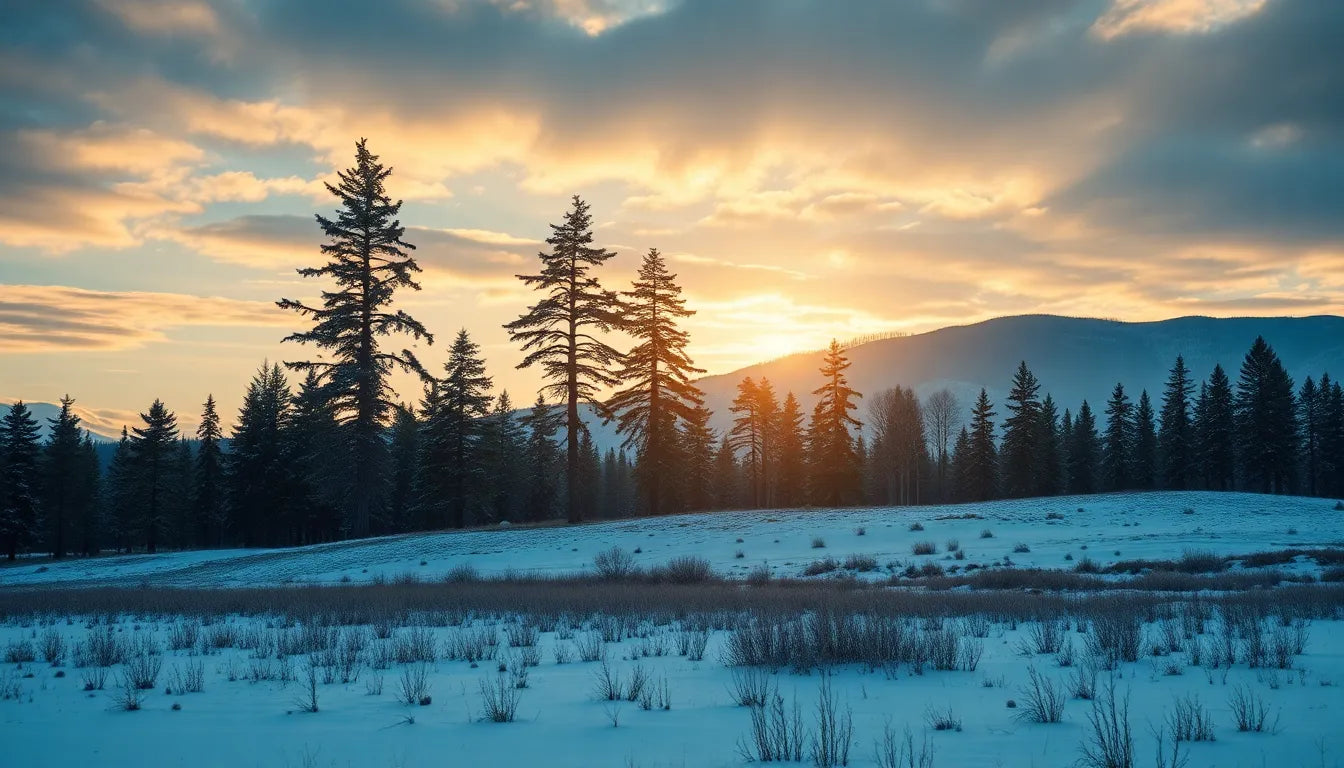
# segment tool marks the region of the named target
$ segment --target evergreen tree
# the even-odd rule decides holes
[[[685,461],[686,504],[688,509],[694,511],[711,509],[714,505],[714,488],[713,484],[716,446],[717,442],[715,432],[708,424],[712,413],[701,404],[696,407],[682,426],[681,436]]]
[[[1072,441],[1069,452],[1069,492],[1075,494],[1087,494],[1096,492],[1099,486],[1098,469],[1099,461],[1102,451],[1101,440],[1097,430],[1095,417],[1088,403],[1084,400],[1074,421],[1071,432]]]
[[[1126,394],[1122,383],[1117,383],[1105,411],[1107,419],[1102,459],[1102,469],[1105,489],[1109,491],[1127,490],[1131,487],[1135,431],[1133,405]]]
[[[1205,487],[1211,490],[1232,490],[1234,486],[1235,470],[1235,455],[1234,448],[1236,436],[1232,387],[1229,379],[1220,365],[1215,365],[1207,384],[1201,387],[1201,396],[1196,409],[1196,430],[1199,447],[1200,465]]]
[[[967,501],[974,497],[976,490],[976,483],[972,473],[970,439],[967,428],[963,426],[960,430],[955,441],[950,457],[950,469],[956,491],[954,497],[959,501]]]
[[[477,514],[483,499],[483,457],[479,449],[485,418],[489,415],[493,399],[489,392],[493,382],[485,373],[485,366],[478,345],[461,329],[455,340],[445,367],[445,377],[431,386],[426,398],[420,472],[421,480],[421,505],[430,512],[433,524],[462,528],[466,523],[470,513]]]
[[[421,426],[412,407],[407,404],[400,404],[395,408],[389,444],[389,456],[391,467],[391,480],[387,506],[386,527],[389,531],[398,532],[413,530],[420,476],[420,441]]]
[[[873,428],[873,442],[867,447],[869,483],[868,488],[874,502],[885,504],[920,504],[921,482],[925,466],[928,462],[923,414],[920,404],[913,390],[905,387],[898,386],[879,393],[869,401],[870,422]]]
[[[381,165],[362,139],[356,145],[356,166],[340,173],[338,185],[325,185],[342,206],[335,219],[315,216],[328,242],[320,248],[329,261],[324,266],[297,270],[303,277],[330,277],[338,289],[322,292],[322,306],[312,307],[291,299],[280,300],[279,306],[313,319],[313,330],[291,334],[285,340],[314,345],[328,352],[328,360],[287,362],[290,369],[314,371],[340,422],[348,426],[343,432],[347,445],[342,497],[347,501],[348,531],[354,537],[367,536],[383,512],[387,493],[385,420],[395,405],[388,377],[394,369],[425,374],[421,365],[410,349],[395,353],[382,350],[379,338],[396,332],[432,343],[432,335],[405,311],[388,311],[396,291],[402,288],[420,290],[412,275],[421,269],[406,250],[415,248],[402,240],[404,229],[396,218],[403,203],[388,198],[383,185],[392,170]]]
[[[638,342],[625,356],[623,368],[618,375],[627,387],[613,395],[606,405],[616,418],[626,446],[635,448],[637,459],[636,477],[649,513],[656,515],[673,510],[664,499],[663,479],[672,480],[674,488],[681,488],[684,475],[679,427],[688,422],[704,398],[690,378],[704,370],[695,367],[685,351],[689,336],[676,322],[695,313],[687,309],[681,291],[658,249],[651,249],[644,257],[632,290],[623,293],[626,331]]]
[[[77,517],[75,523],[78,551],[87,556],[93,556],[99,554],[102,529],[100,520],[101,502],[101,470],[99,457],[91,436],[86,429],[81,445],[80,466],[77,479],[78,489],[74,499]]]
[[[138,506],[137,529],[144,538],[147,553],[156,554],[162,536],[167,531],[174,502],[172,491],[177,468],[176,459],[178,432],[175,414],[168,410],[160,400],[155,399],[147,412],[139,415],[145,425],[133,428],[130,443],[131,462],[134,474],[135,498]]]
[[[560,428],[563,416],[547,405],[540,394],[535,404],[529,413],[521,419],[527,431],[527,442],[524,450],[526,475],[523,486],[525,490],[523,501],[525,519],[536,521],[550,518],[555,510],[559,489],[557,481],[558,453],[554,438],[555,432]]]
[[[1154,485],[1156,476],[1158,440],[1154,418],[1154,412],[1147,391],[1143,390],[1134,413],[1134,440],[1131,473],[1133,487],[1141,489],[1151,489]]]
[[[1051,395],[1047,393],[1041,403],[1040,413],[1037,422],[1037,465],[1035,494],[1041,496],[1051,496],[1059,493],[1064,477],[1063,451],[1061,447],[1061,432],[1057,407]]]
[[[484,472],[485,512],[491,522],[513,521],[517,518],[520,495],[519,485],[523,472],[522,448],[527,437],[513,412],[513,408],[508,392],[504,391],[500,395],[489,418],[482,425],[480,448]]]
[[[851,365],[837,341],[833,340],[823,358],[820,372],[824,383],[811,394],[818,396],[809,427],[807,448],[811,474],[810,492],[814,502],[821,506],[840,506],[854,502],[861,490],[861,465],[849,427],[861,427],[861,423],[849,413],[857,407],[853,401],[863,396],[850,387],[844,372]]]
[[[782,408],[777,412],[773,443],[774,451],[777,455],[776,468],[776,486],[775,501],[780,506],[789,507],[798,506],[805,503],[807,468],[804,440],[804,417],[799,402],[791,390],[786,396]]]
[[[581,432],[579,472],[574,481],[578,483],[577,494],[582,508],[596,511],[601,500],[602,478],[601,458],[593,441],[589,430],[585,429]],[[619,508],[614,514],[620,516],[621,512]]]
[[[1286,493],[1292,490],[1297,455],[1297,431],[1293,382],[1274,351],[1262,338],[1258,336],[1241,367],[1234,407],[1237,436],[1237,453],[1247,487],[1265,493]]]
[[[740,505],[742,480],[736,452],[729,437],[725,435],[720,441],[714,460],[714,502],[717,509],[737,509]]]
[[[127,427],[123,426],[120,438],[109,467],[107,481],[103,487],[105,514],[103,528],[117,551],[129,552],[135,505],[134,480],[135,475]]]
[[[1297,403],[1298,419],[1301,429],[1301,447],[1303,486],[1307,494],[1314,496],[1320,493],[1322,473],[1322,423],[1328,391],[1319,390],[1312,377],[1308,376],[1299,391]]]
[[[64,557],[73,541],[73,532],[78,520],[85,516],[79,508],[80,503],[92,503],[93,499],[87,496],[83,471],[83,454],[81,420],[73,411],[74,400],[67,395],[60,400],[61,408],[57,417],[49,419],[49,436],[41,456],[41,511],[46,524],[47,539],[52,556],[58,559]]]
[[[772,508],[777,506],[777,489],[779,481],[779,452],[778,447],[781,409],[773,385],[767,378],[762,377],[757,384],[756,393],[757,401],[757,411],[761,424],[761,462],[759,499],[757,506]]]
[[[38,423],[22,400],[14,403],[0,422],[0,489],[4,489],[0,501],[0,535],[5,543],[8,559],[14,561],[20,549],[28,549],[39,537],[40,447],[38,436]]]
[[[973,407],[969,433],[965,449],[966,457],[963,468],[963,492],[965,500],[976,501],[990,500],[996,496],[998,485],[997,453],[995,442],[993,418],[996,414],[984,388],[982,388]]]
[[[1182,356],[1178,355],[1168,377],[1162,399],[1158,437],[1158,454],[1160,483],[1163,487],[1178,490],[1189,488],[1196,473],[1195,437],[1191,420],[1191,399],[1194,388]]]
[[[169,490],[168,505],[168,517],[170,521],[170,536],[165,540],[172,546],[182,549],[194,546],[196,541],[196,525],[193,501],[195,495],[193,466],[194,456],[190,441],[184,436],[179,436],[170,464],[170,472],[167,485]]]
[[[610,368],[621,361],[621,354],[593,334],[622,327],[617,295],[603,289],[592,272],[615,254],[593,246],[592,223],[587,204],[576,195],[571,208],[560,225],[551,225],[550,253],[539,253],[542,264],[541,274],[517,276],[526,284],[545,295],[522,316],[505,326],[513,340],[522,342],[522,350],[527,353],[519,368],[541,365],[544,378],[552,382],[542,388],[541,396],[553,395],[565,402],[564,422],[566,437],[567,519],[572,523],[582,521],[584,510],[579,506],[577,478],[581,458],[579,442],[582,425],[579,409],[580,403],[590,403],[600,415],[607,415],[605,406],[596,399],[600,387],[619,385],[619,379]]]
[[[287,381],[279,366],[264,363],[249,382],[232,436],[227,462],[229,482],[230,524],[235,535],[244,547],[273,546],[298,543],[290,534],[299,526],[291,518],[291,469],[293,462],[287,454],[286,428],[288,424],[291,397]]]
[[[223,532],[225,520],[224,460],[220,443],[223,434],[213,395],[208,395],[196,433],[198,441],[194,470],[195,492],[193,499],[194,535],[196,547],[217,547],[223,545]]]
[[[1020,497],[1032,495],[1038,488],[1040,417],[1039,382],[1022,361],[1014,377],[1006,403],[1010,415],[1004,420],[1000,460],[1002,487],[1003,493],[1010,497]]]
[[[769,408],[766,402],[769,398],[763,397],[761,387],[750,377],[746,377],[738,384],[738,393],[730,407],[730,412],[736,415],[731,428],[724,438],[736,457],[740,455],[750,496],[749,503],[759,508],[766,504],[767,471],[766,456],[769,440]]]
[[[311,543],[332,541],[341,537],[344,483],[339,476],[343,472],[344,442],[333,405],[324,395],[322,385],[315,372],[309,370],[280,418],[280,447],[286,472],[273,471],[271,481],[289,483],[280,493],[288,515],[292,543]],[[262,466],[271,467],[266,459],[257,457]],[[252,435],[264,437],[271,433],[268,427],[262,435]],[[234,453],[239,452],[235,437]],[[249,442],[249,451],[257,447]]]
[[[1057,445],[1059,453],[1059,492],[1069,493],[1070,468],[1072,457],[1074,418],[1067,407],[1060,421],[1060,427],[1058,433]]]
[[[1323,402],[1321,420],[1321,470],[1320,493],[1331,496],[1344,496],[1344,389],[1339,382],[1331,380],[1328,374],[1323,374],[1319,388]]]

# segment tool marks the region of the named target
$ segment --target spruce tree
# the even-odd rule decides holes
[[[134,480],[135,476],[128,429],[123,425],[121,435],[107,473],[107,481],[102,488],[105,508],[103,531],[117,551],[130,552],[135,504]]]
[[[1196,412],[1196,432],[1199,445],[1200,465],[1206,488],[1212,490],[1233,490],[1235,474],[1235,451],[1236,429],[1231,382],[1220,365],[1215,365],[1208,381],[1201,389],[1201,395]]]
[[[390,532],[403,532],[415,529],[414,520],[420,476],[420,446],[421,426],[412,407],[406,404],[400,404],[395,408],[390,434],[388,454],[391,468],[391,478],[385,525]]]
[[[309,371],[292,396],[280,422],[280,448],[286,470],[283,476],[276,474],[274,482],[286,481],[287,485],[282,494],[295,543],[312,543],[333,541],[341,537],[344,484],[339,476],[345,471],[343,459],[345,454],[342,428],[338,423],[333,405],[324,395],[322,385],[315,372]]]
[[[1301,429],[1301,448],[1303,488],[1308,495],[1317,496],[1320,492],[1322,472],[1322,424],[1325,402],[1328,397],[1328,392],[1318,388],[1312,377],[1308,375],[1299,391],[1297,403],[1298,419]]]
[[[686,488],[685,496],[687,509],[694,511],[707,510],[714,507],[714,470],[717,441],[715,432],[709,425],[711,412],[700,403],[685,421],[681,429],[681,443],[685,460],[684,473]]]
[[[553,516],[559,491],[558,453],[554,438],[555,433],[561,426],[563,415],[552,408],[538,394],[538,399],[528,414],[522,417],[522,423],[527,432],[527,440],[524,450],[526,476],[523,485],[525,492],[523,500],[524,517],[528,520],[544,520]]]
[[[578,405],[590,403],[600,415],[607,416],[605,406],[596,398],[601,387],[619,385],[620,379],[610,371],[621,359],[620,353],[595,335],[622,327],[617,295],[602,288],[593,271],[613,256],[612,252],[593,247],[592,221],[586,202],[574,195],[572,207],[560,225],[551,225],[550,251],[538,254],[543,266],[539,274],[517,276],[526,284],[544,296],[521,317],[505,326],[513,340],[522,342],[522,350],[527,353],[518,368],[541,365],[543,376],[549,382],[539,394],[555,396],[566,404],[563,416],[566,433],[566,510],[569,523],[582,522],[584,510],[579,506],[577,479],[581,457],[579,441],[583,428]]]
[[[327,360],[286,362],[291,369],[315,372],[344,429],[346,452],[342,496],[347,502],[348,532],[353,537],[366,537],[383,512],[388,487],[385,423],[395,404],[388,376],[397,369],[425,375],[421,364],[408,348],[396,353],[383,350],[380,339],[395,332],[433,343],[432,335],[404,310],[389,311],[397,289],[420,290],[412,276],[421,269],[407,251],[415,248],[402,240],[404,229],[396,218],[403,202],[388,198],[383,185],[390,173],[367,148],[364,138],[356,144],[356,166],[339,173],[339,185],[325,185],[342,206],[335,219],[315,216],[327,241],[320,249],[329,260],[324,266],[297,270],[304,277],[329,277],[336,283],[335,291],[322,291],[322,306],[311,306],[286,298],[277,303],[313,320],[312,330],[292,334],[284,340],[313,345],[327,352]]]
[[[1015,375],[1005,404],[1010,415],[1004,420],[1000,459],[1002,490],[1007,497],[1021,497],[1031,495],[1037,491],[1040,447],[1040,416],[1039,383],[1022,360]]]
[[[769,414],[761,388],[753,378],[745,377],[738,385],[737,395],[730,406],[730,412],[735,414],[733,424],[725,438],[727,445],[741,459],[752,506],[759,508],[765,506],[767,481],[766,468],[766,450],[768,446]]]
[[[1107,418],[1102,459],[1102,470],[1105,490],[1112,491],[1126,490],[1131,487],[1135,428],[1134,424],[1133,405],[1124,391],[1123,384],[1117,383],[1107,404],[1106,413]]]
[[[493,398],[490,392],[492,381],[485,373],[485,365],[478,346],[463,328],[456,336],[441,380],[432,384],[426,399],[420,469],[422,507],[429,510],[434,525],[460,528],[466,525],[469,513],[476,514],[481,506],[484,476],[483,457],[479,448],[485,418],[489,416]]]
[[[230,509],[230,527],[243,547],[276,546],[299,543],[285,534],[299,527],[291,518],[293,483],[290,473],[295,464],[288,452],[289,442],[285,433],[289,422],[291,397],[288,384],[279,365],[263,364],[249,382],[232,436],[227,460]]]
[[[786,507],[798,506],[804,503],[807,489],[807,467],[804,440],[804,417],[799,402],[790,390],[775,418],[773,447],[777,456],[776,467],[776,493],[775,500],[778,505]]]
[[[1131,471],[1131,480],[1133,487],[1141,489],[1150,489],[1154,486],[1157,468],[1157,451],[1158,441],[1153,409],[1147,391],[1143,389],[1134,413],[1134,438]]]
[[[624,366],[618,375],[627,387],[612,396],[606,405],[615,416],[625,446],[634,448],[637,458],[636,479],[644,494],[647,511],[655,516],[672,510],[664,497],[664,479],[681,488],[684,476],[679,428],[688,422],[704,397],[690,378],[704,369],[696,368],[684,351],[690,336],[676,324],[695,313],[687,309],[679,287],[657,248],[646,253],[631,291],[622,292],[626,332],[638,342],[624,357]]]
[[[1321,421],[1321,472],[1322,476],[1320,494],[1332,496],[1344,496],[1344,389],[1339,382],[1331,380],[1328,374],[1323,374],[1320,385],[1321,397],[1323,401]]]
[[[194,471],[195,478],[193,504],[195,527],[195,542],[198,547],[217,547],[223,545],[223,533],[225,518],[224,462],[221,446],[222,430],[213,395],[208,395],[196,433],[198,441]]]
[[[853,503],[861,491],[861,461],[850,433],[850,427],[861,428],[861,423],[849,413],[857,407],[854,401],[863,396],[850,387],[845,372],[851,365],[838,342],[834,338],[825,354],[819,371],[824,383],[811,393],[819,398],[813,410],[807,437],[807,450],[811,474],[810,492],[813,502],[821,506],[840,506]]]
[[[73,412],[74,400],[67,395],[60,400],[61,408],[57,417],[49,418],[49,434],[41,456],[41,511],[46,524],[47,541],[53,558],[64,558],[73,541],[72,533],[78,519],[84,517],[77,506],[81,503],[82,489],[83,456],[81,418]],[[93,499],[82,499],[87,503]]]
[[[736,450],[726,434],[720,441],[714,460],[713,490],[715,508],[722,510],[740,508],[742,493],[742,478]]]
[[[13,404],[0,422],[0,488],[4,489],[0,501],[0,534],[3,538],[8,559],[14,561],[19,551],[35,543],[39,535],[39,503],[41,447],[38,436],[38,423],[22,400]]]
[[[513,408],[508,392],[502,391],[491,414],[482,426],[480,449],[485,470],[484,502],[486,514],[491,522],[515,521],[521,494],[519,487],[523,474],[523,462],[522,449],[526,439],[523,429],[513,412]]]
[[[873,439],[867,450],[868,481],[866,488],[874,503],[893,504],[920,503],[921,482],[928,459],[922,408],[913,390],[902,386],[898,386],[879,393],[869,400],[869,410]]]
[[[170,521],[170,536],[166,540],[168,544],[179,549],[195,546],[196,536],[196,522],[194,518],[194,455],[191,443],[187,437],[179,435],[176,448],[172,455],[168,485],[169,494],[168,517]]]
[[[768,378],[762,377],[757,384],[756,393],[757,401],[757,413],[761,423],[761,462],[759,498],[757,506],[768,508],[777,507],[777,490],[779,479],[779,457],[778,444],[780,440],[780,406],[773,385]]]
[[[100,517],[103,506],[101,492],[101,469],[99,457],[91,436],[86,429],[81,445],[80,471],[78,478],[79,488],[75,501],[77,516],[75,527],[78,551],[86,556],[94,556],[100,552],[100,538],[103,534],[103,527]]]
[[[985,390],[982,388],[973,407],[963,470],[965,500],[983,501],[995,498],[998,487],[998,470],[993,418],[996,414]]]
[[[582,509],[597,511],[601,498],[602,476],[602,462],[589,430],[585,429],[581,432],[579,473],[573,481],[578,483],[577,495]],[[613,512],[614,516],[623,516],[624,510],[619,507]]]
[[[1158,437],[1158,450],[1161,486],[1180,491],[1190,487],[1196,473],[1195,437],[1191,419],[1191,399],[1194,388],[1182,356],[1177,356],[1175,363],[1169,373],[1162,399]]]
[[[1264,493],[1286,493],[1292,491],[1297,455],[1297,426],[1293,382],[1276,354],[1262,337],[1257,337],[1241,366],[1234,406],[1237,437],[1237,455],[1247,487]]]
[[[1063,451],[1061,447],[1061,432],[1057,407],[1051,395],[1047,393],[1042,401],[1037,423],[1036,454],[1037,465],[1035,495],[1042,496],[1050,496],[1059,493],[1064,477]]]
[[[1071,434],[1072,440],[1069,452],[1069,492],[1073,494],[1088,494],[1096,492],[1099,486],[1098,470],[1100,457],[1102,453],[1101,440],[1097,430],[1095,415],[1085,399],[1081,405],[1072,427]]]
[[[976,480],[973,474],[971,458],[970,436],[967,428],[962,426],[955,441],[950,457],[950,470],[955,490],[953,497],[958,501],[968,501],[974,498],[977,492]]]
[[[146,413],[139,414],[144,426],[131,428],[130,451],[134,477],[135,499],[138,506],[136,528],[143,537],[147,553],[156,554],[162,536],[168,531],[174,499],[172,492],[177,469],[178,430],[175,416],[159,399],[155,399]]]

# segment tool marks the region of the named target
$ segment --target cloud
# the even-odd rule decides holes
[[[0,353],[65,352],[84,350],[127,350],[166,339],[168,330],[189,326],[283,326],[293,323],[292,315],[280,311],[272,303],[168,293],[97,291],[65,286],[0,285]]]
[[[1092,31],[1105,40],[1129,33],[1143,31],[1176,34],[1190,34],[1205,33],[1255,14],[1265,6],[1268,0],[1114,0],[1111,6],[1093,25]]]

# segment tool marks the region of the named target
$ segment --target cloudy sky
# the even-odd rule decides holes
[[[501,328],[532,299],[513,275],[533,269],[540,242],[577,192],[593,204],[599,243],[617,252],[602,276],[612,288],[629,282],[641,252],[654,245],[668,255],[697,314],[689,323],[696,360],[711,372],[861,334],[929,329],[1007,314],[1043,312],[1140,320],[1185,315],[1312,314],[1344,311],[1344,3],[1326,0],[198,0],[11,0],[0,28],[0,398],[52,401],[68,391],[110,428],[159,395],[190,424],[210,391],[233,419],[247,377],[263,359],[295,359],[303,351],[278,342],[297,320],[273,308],[276,297],[311,298],[320,287],[293,272],[318,260],[315,214],[334,208],[321,182],[350,163],[359,136],[395,170],[389,184],[424,270],[423,289],[400,303],[440,337],[420,355],[437,368],[453,332],[466,326],[484,345],[495,381],[527,403],[538,385]]]

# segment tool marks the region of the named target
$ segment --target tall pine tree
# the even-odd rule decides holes
[[[19,551],[33,545],[39,534],[40,446],[38,436],[38,423],[24,402],[16,401],[0,421],[0,493],[0,536],[4,539],[8,560],[15,560]]]
[[[74,400],[67,395],[60,400],[61,408],[57,416],[49,419],[49,436],[41,457],[42,493],[41,506],[46,525],[47,540],[53,558],[64,558],[72,542],[73,532],[78,520],[85,517],[78,505],[93,502],[84,486],[81,418],[73,410]]]
[[[1286,493],[1292,491],[1297,454],[1297,425],[1293,382],[1271,346],[1258,336],[1251,349],[1246,355],[1241,368],[1234,405],[1237,434],[1237,452],[1242,474],[1248,489],[1266,493]]]
[[[224,461],[220,443],[222,436],[221,424],[213,396],[208,395],[196,433],[198,441],[194,471],[195,476],[193,504],[196,547],[222,546],[225,515]]]
[[[1236,429],[1231,382],[1220,364],[1215,366],[1206,385],[1201,387],[1201,395],[1196,408],[1196,431],[1199,448],[1199,460],[1205,488],[1212,490],[1233,490],[1235,477],[1235,451]]]
[[[644,257],[631,291],[622,292],[625,316],[625,330],[638,342],[624,357],[624,366],[618,375],[627,387],[610,398],[606,405],[616,417],[619,430],[625,435],[624,445],[636,449],[636,479],[644,494],[648,513],[656,515],[671,511],[664,497],[664,479],[682,488],[685,467],[679,428],[689,421],[704,397],[690,378],[704,369],[696,368],[684,351],[689,335],[677,325],[679,320],[695,314],[686,308],[680,289],[657,249],[651,249]]]
[[[1182,356],[1178,356],[1169,374],[1163,394],[1158,435],[1158,451],[1160,470],[1160,480],[1163,487],[1178,490],[1189,488],[1196,472],[1195,438],[1191,420],[1191,399],[1194,389]]]
[[[1107,404],[1106,413],[1107,418],[1102,457],[1102,470],[1105,490],[1112,491],[1126,490],[1131,488],[1135,429],[1132,403],[1126,394],[1122,383],[1117,383]]]
[[[522,342],[522,350],[527,353],[518,368],[540,365],[544,378],[550,382],[539,393],[556,397],[566,403],[563,417],[566,434],[566,510],[569,523],[581,522],[585,514],[579,503],[577,478],[581,463],[580,435],[583,430],[579,406],[586,402],[605,417],[606,408],[597,398],[600,388],[620,384],[611,368],[622,360],[620,353],[596,335],[622,327],[618,296],[604,289],[593,272],[615,254],[593,246],[592,221],[587,204],[576,194],[562,224],[551,224],[552,234],[546,241],[552,250],[538,254],[543,266],[539,274],[517,276],[526,284],[544,295],[523,316],[505,326],[513,340]]]
[[[432,343],[432,335],[404,310],[389,311],[396,290],[421,288],[412,276],[421,269],[407,251],[415,248],[402,240],[404,229],[396,218],[403,202],[388,198],[383,184],[393,171],[379,163],[362,138],[356,145],[356,166],[339,173],[339,185],[326,184],[328,190],[342,205],[335,219],[315,216],[328,242],[320,248],[329,261],[320,267],[297,270],[303,277],[329,277],[336,283],[335,291],[323,291],[321,307],[285,298],[277,304],[314,320],[312,330],[292,334],[284,340],[313,345],[328,352],[328,360],[286,362],[291,369],[316,372],[326,395],[343,425],[347,448],[342,497],[347,500],[348,532],[353,537],[367,536],[383,512],[388,489],[387,447],[383,428],[395,404],[388,377],[396,368],[425,375],[421,364],[408,348],[399,353],[383,350],[380,339],[395,332]]]
[[[963,485],[963,498],[972,501],[982,501],[995,498],[998,486],[998,467],[993,418],[996,414],[985,390],[982,388],[973,407],[962,475]]]
[[[1037,490],[1037,474],[1039,469],[1040,417],[1039,382],[1022,360],[1014,377],[1006,403],[1010,415],[1004,420],[1000,459],[1002,488],[1004,494],[1010,497],[1021,497],[1034,494]]]
[[[1100,486],[1098,474],[1100,457],[1103,451],[1094,413],[1085,399],[1080,407],[1071,429],[1071,443],[1069,451],[1069,492],[1075,494],[1087,494],[1096,492]]]
[[[1134,438],[1131,471],[1131,480],[1133,487],[1141,489],[1150,489],[1154,486],[1157,468],[1157,450],[1158,440],[1151,401],[1146,390],[1142,390],[1134,415]]]
[[[131,458],[134,476],[135,498],[139,508],[136,523],[137,530],[143,537],[147,553],[156,553],[162,536],[169,531],[171,513],[175,499],[173,494],[174,482],[180,469],[177,460],[178,429],[175,414],[156,398],[147,412],[140,414],[144,426],[133,428],[130,443]]]

